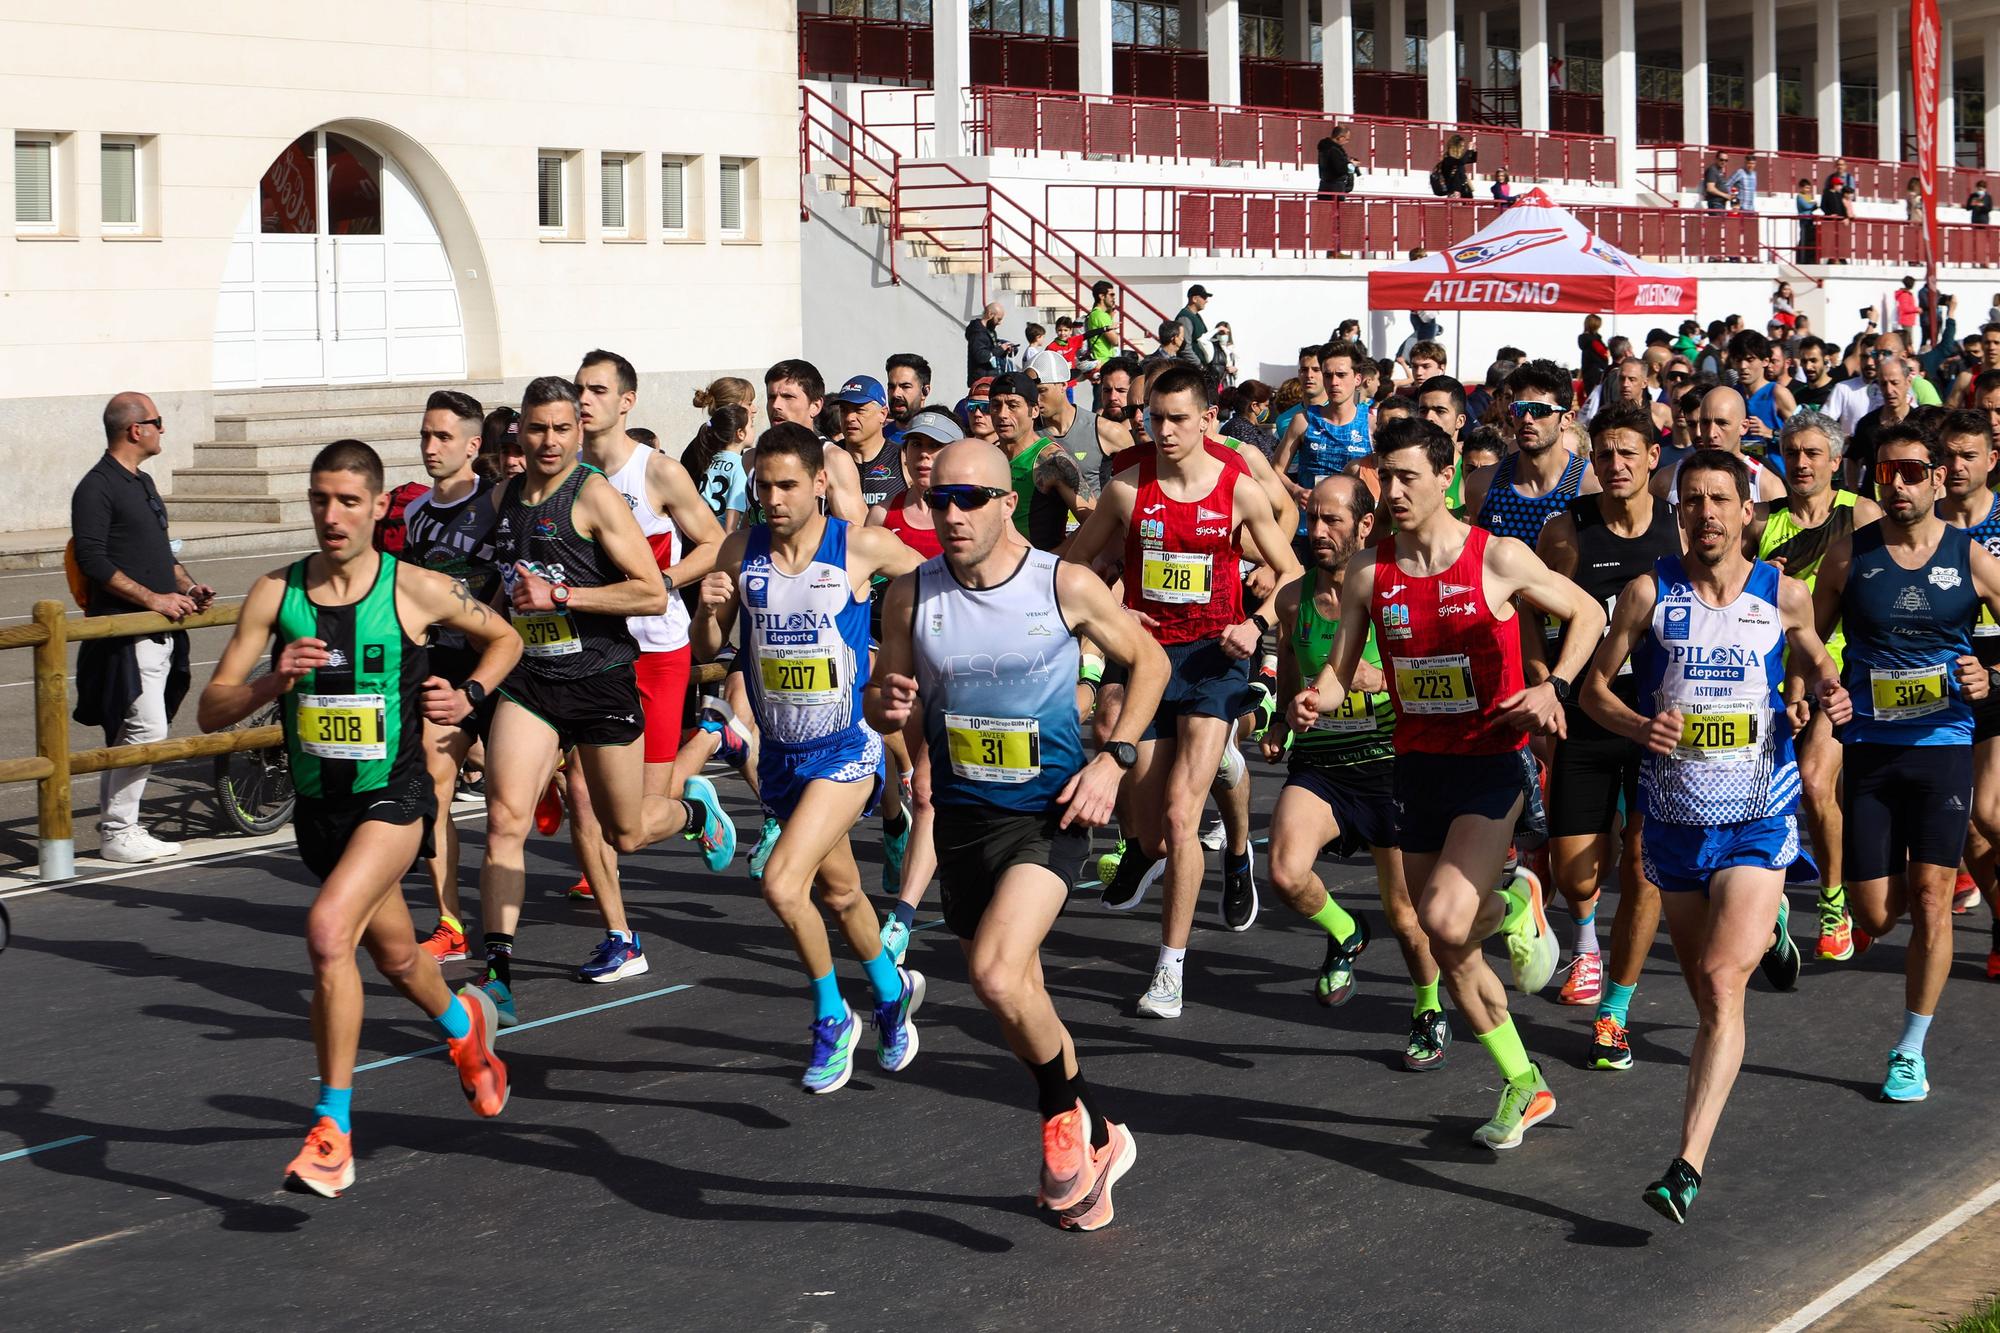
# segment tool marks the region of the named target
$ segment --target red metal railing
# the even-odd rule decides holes
[[[799,14],[798,23],[800,74],[911,84],[929,83],[933,68],[933,42],[931,25],[828,15]]]
[[[1760,192],[1788,196],[1801,178],[1810,181],[1816,196],[1823,187],[1837,159],[1824,155],[1781,152],[1751,154],[1759,174]],[[1883,162],[1856,155],[1840,159],[1853,180],[1857,197],[1880,202],[1902,202],[1909,180],[1916,174],[1916,164]],[[1700,194],[1704,170],[1714,161],[1716,146],[1659,145],[1676,149],[1672,165],[1641,166],[1639,176],[1661,193],[1684,191]],[[1940,168],[1940,201],[1948,206],[1960,205],[1978,180],[1987,179],[1986,173],[1969,167]],[[1733,171],[1741,160],[1741,150],[1726,149],[1725,171]]]

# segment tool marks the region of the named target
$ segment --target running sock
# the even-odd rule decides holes
[[[342,1133],[351,1133],[351,1109],[352,1089],[322,1086],[318,1100],[313,1109],[315,1119],[322,1116],[332,1119]]]
[[[1078,1099],[1063,1068],[1065,1059],[1060,1049],[1052,1060],[1042,1063],[1029,1063],[1029,1069],[1036,1082],[1038,1111],[1044,1122],[1072,1108]]]
[[[1576,920],[1576,933],[1573,951],[1575,954],[1598,953],[1600,948],[1595,925],[1596,903],[1594,899],[1589,914]]]
[[[1109,1123],[1095,1102],[1093,1092],[1086,1083],[1079,1067],[1078,1073],[1067,1081],[1072,1096],[1084,1106],[1090,1122],[1090,1140],[1093,1148],[1102,1148],[1109,1142]]]
[[[827,1019],[841,1019],[846,1016],[847,1008],[841,995],[835,973],[830,971],[822,977],[813,978],[811,983],[815,1010],[815,1022]]]
[[[1228,851],[1225,856],[1225,869],[1227,873],[1248,873],[1250,868],[1248,847],[1247,843],[1241,851]]]
[[[1925,1015],[1906,1010],[1902,1035],[1893,1048],[1897,1052],[1919,1058],[1923,1056],[1923,1045],[1934,1015]]]
[[[514,937],[511,933],[488,932],[484,937],[488,980],[497,980],[511,989],[511,957],[513,949]]]
[[[907,929],[914,927],[914,920],[915,906],[900,900],[893,905],[891,915]]]
[[[683,808],[685,823],[682,837],[688,840],[699,839],[708,822],[708,808],[705,802],[695,798],[683,797],[678,799]]]
[[[1357,928],[1354,918],[1333,899],[1329,893],[1325,906],[1308,918],[1342,944],[1352,937]]]
[[[1520,1083],[1532,1078],[1534,1069],[1513,1021],[1509,1018],[1491,1032],[1477,1034],[1477,1039],[1494,1060],[1503,1076],[1511,1083]]]
[[[1413,1014],[1420,1014],[1431,1011],[1443,1012],[1439,991],[1441,978],[1433,978],[1429,983],[1413,983],[1414,995]]]
[[[909,828],[909,821],[907,811],[899,808],[894,818],[884,817],[882,824],[884,834],[889,837],[899,837]]]
[[[886,950],[880,950],[875,957],[863,961],[863,969],[879,1003],[889,1003],[900,999],[903,989],[901,975],[892,955]]]
[[[1510,933],[1518,928],[1528,916],[1529,903],[1527,895],[1515,887],[1521,881],[1511,880],[1497,891],[1507,906],[1501,927],[1502,933]]]
[[[1186,948],[1161,947],[1155,968],[1165,968],[1178,980],[1183,976]]]
[[[1636,985],[1623,985],[1614,981],[1607,981],[1596,1015],[1599,1018],[1609,1017],[1614,1019],[1622,1026],[1629,1026],[1628,1017],[1630,1003],[1636,991]]]
[[[467,1007],[454,996],[443,1013],[434,1017],[433,1021],[448,1040],[461,1040],[471,1033],[471,1017]]]
[[[1819,903],[1822,908],[1831,911],[1844,911],[1846,907],[1846,895],[1844,885],[1822,886],[1819,895]]]
[[[455,932],[463,934],[463,927],[461,922],[455,917],[441,912],[439,918],[440,923]]]

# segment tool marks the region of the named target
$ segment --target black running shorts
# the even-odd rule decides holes
[[[427,776],[420,775],[407,784],[337,800],[322,800],[298,796],[293,815],[294,836],[301,859],[313,876],[323,882],[331,876],[358,827],[370,821],[401,825],[422,821],[421,843],[413,862],[436,855],[433,823],[437,812],[434,790]]]
[[[1957,867],[1962,857],[1973,797],[1972,749],[1970,745],[1902,746],[1877,743],[1855,743],[1844,746],[1843,803],[1844,874],[1849,883],[1886,878],[1902,871],[1907,861],[1936,866]]]
[[[1547,835],[1535,759],[1525,746],[1518,750],[1486,755],[1443,755],[1409,752],[1395,755],[1393,789],[1399,846],[1407,854],[1434,854],[1443,849],[1452,821],[1467,814],[1497,821],[1515,818],[1517,846],[1537,846]],[[1522,806],[1518,818],[1514,814],[1518,802]]]
[[[1389,764],[1381,761],[1360,765],[1318,766],[1294,752],[1284,787],[1302,789],[1329,806],[1339,833],[1327,847],[1334,856],[1349,857],[1367,854],[1374,847],[1397,847],[1396,817]]]
[[[1596,836],[1610,831],[1622,797],[1628,818],[1639,817],[1638,777],[1643,747],[1615,735],[1578,735],[1557,743],[1550,767],[1548,801],[1548,832],[1551,837]]]
[[[543,681],[520,667],[503,683],[501,694],[537,717],[557,733],[560,749],[566,751],[576,746],[617,747],[639,740],[645,731],[643,709],[634,664],[627,662],[590,676],[566,680]]]
[[[1079,878],[1081,865],[1089,849],[1089,831],[1081,826],[1058,827],[1066,809],[1058,806],[1041,813],[1023,814],[981,805],[941,805],[936,806],[932,837],[937,860],[943,916],[948,928],[960,939],[972,939],[1003,873],[1014,866],[1029,865],[1045,868],[1060,879],[1064,900]]]

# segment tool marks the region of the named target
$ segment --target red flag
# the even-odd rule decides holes
[[[1912,0],[1910,7],[1909,43],[1912,66],[1912,82],[1918,174],[1921,189],[1927,282],[1933,293],[1937,290],[1935,272],[1939,246],[1937,226],[1938,145],[1941,27],[1935,0]]]

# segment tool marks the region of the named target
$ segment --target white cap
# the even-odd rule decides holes
[[[1030,360],[1026,369],[1035,375],[1040,383],[1045,385],[1053,383],[1067,385],[1073,375],[1070,363],[1059,353],[1052,350],[1043,350]]]

